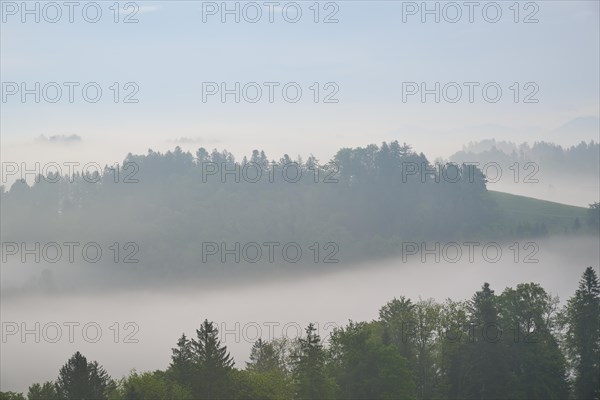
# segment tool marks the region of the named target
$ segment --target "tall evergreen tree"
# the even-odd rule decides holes
[[[471,300],[469,307],[473,337],[472,343],[466,343],[464,350],[466,354],[466,362],[470,364],[472,373],[467,378],[464,395],[465,398],[482,400],[491,399],[504,399],[509,397],[508,391],[511,386],[511,382],[505,346],[502,339],[503,333],[499,324],[495,293],[490,288],[489,283],[484,283],[482,290],[475,293]]]
[[[299,348],[294,360],[294,369],[293,374],[296,387],[296,399],[325,399],[332,398],[334,394],[334,385],[331,379],[328,378],[325,367],[326,355],[320,337],[316,332],[314,324],[310,323],[306,329],[306,338],[299,338]]]
[[[207,399],[227,398],[227,394],[229,373],[234,366],[234,362],[229,353],[226,346],[222,345],[218,337],[218,330],[211,321],[205,320],[197,331],[197,339],[192,339],[193,362],[197,376],[193,385],[194,393],[198,398]]]
[[[59,371],[59,376],[56,382],[56,390],[59,399],[107,399],[109,390],[114,386],[114,384],[104,369],[96,362],[88,363],[86,358],[80,352],[76,352]]]
[[[597,275],[592,267],[588,267],[585,271],[574,296],[568,302],[566,309],[566,315],[568,327],[566,334],[567,349],[571,359],[575,377],[573,391],[576,399],[600,399],[600,286]]]
[[[174,380],[184,387],[191,388],[193,379],[193,353],[192,342],[187,338],[185,334],[183,334],[177,343],[177,347],[172,349],[171,363],[169,367],[169,371]]]

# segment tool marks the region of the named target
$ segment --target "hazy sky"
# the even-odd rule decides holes
[[[3,160],[122,160],[128,151],[136,153],[173,148],[179,138],[188,138],[180,145],[185,149],[224,147],[241,157],[255,148],[265,149],[270,157],[313,153],[326,160],[340,148],[397,139],[409,142],[432,158],[449,155],[469,140],[491,137],[521,141],[537,139],[575,118],[599,115],[599,3],[595,1],[556,1],[520,2],[517,24],[511,2],[480,2],[473,10],[473,23],[469,22],[469,8],[458,2],[462,16],[455,24],[456,9],[439,2],[440,22],[436,24],[434,15],[409,14],[422,2],[366,1],[320,2],[319,23],[315,23],[314,2],[282,2],[272,8],[274,23],[269,23],[269,5],[261,1],[262,17],[255,23],[244,21],[255,17],[257,9],[240,2],[240,23],[230,14],[222,24],[221,2],[171,1],[136,2],[116,14],[120,22],[115,24],[112,2],[98,2],[102,15],[97,23],[87,23],[83,17],[84,2],[74,9],[73,23],[69,23],[69,8],[61,7],[62,16],[55,24],[56,9],[40,7],[40,23],[34,21],[35,15],[22,15],[21,2],[2,1],[1,62],[3,93],[1,130]],[[228,88],[256,81],[262,87],[262,98],[256,103],[235,103],[231,94],[223,104],[217,94],[202,102],[203,82],[226,82]],[[426,82],[428,88],[456,81],[462,88],[462,99],[453,104],[443,99],[437,105],[432,94],[422,103],[418,94],[403,100],[403,82]],[[58,103],[36,102],[31,94],[23,104],[19,93],[10,96],[7,82],[26,83],[28,88],[56,81],[63,89]],[[83,138],[79,145],[43,147],[34,144],[34,137],[77,134]],[[281,88],[288,82],[298,82],[303,92],[297,104],[284,101]],[[98,103],[87,102],[82,96],[82,86],[96,81],[103,91]],[[495,81],[502,90],[502,97],[494,104],[482,98],[482,86]],[[136,83],[138,103],[122,103],[123,97],[136,86],[123,87],[128,82]],[[338,103],[323,103],[324,96],[336,90],[328,82],[336,83]],[[273,104],[268,101],[268,88],[262,82],[276,82]],[[62,82],[76,82],[73,104],[69,102],[68,88]],[[469,103],[467,82],[477,82],[473,103]],[[313,103],[313,82],[320,82],[319,103]],[[119,82],[120,102],[114,104],[112,83]],[[285,21],[295,18],[296,3],[303,12],[297,24]],[[121,22],[135,9],[138,23]],[[519,82],[519,103],[514,102],[513,82]],[[525,96],[534,92],[538,103],[524,103]],[[87,6],[86,17],[95,19],[95,7]],[[494,23],[496,8],[497,3],[503,15]],[[55,88],[48,86],[47,98],[55,97]],[[455,96],[455,87],[448,86],[447,98]],[[337,23],[322,22],[329,14]],[[216,15],[208,15],[214,5],[219,8]],[[580,140],[576,137],[565,139],[566,144]],[[227,2],[227,7],[234,10],[236,2]],[[523,23],[527,16],[538,23]],[[256,93],[249,87],[248,98]]]
[[[478,2],[471,17],[465,2],[428,2],[429,9],[440,8],[440,23],[433,14],[420,15],[421,2],[380,1],[292,2],[227,2],[227,8],[240,7],[239,24],[231,13],[221,22],[223,2],[167,1],[121,2],[121,11],[114,8],[115,1],[80,2],[74,10],[72,24],[65,2],[0,1],[0,57],[0,134],[2,161],[72,161],[105,163],[122,161],[128,152],[145,153],[149,148],[165,151],[179,145],[185,150],[225,148],[240,158],[259,147],[272,159],[285,154],[306,156],[312,153],[325,162],[340,148],[394,140],[405,141],[430,157],[449,156],[469,141],[490,138],[520,142],[549,138],[567,145],[600,137],[588,127],[598,123],[600,104],[600,10],[599,1],[523,1]],[[540,265],[461,265],[456,269],[443,265],[402,265],[387,263],[373,270],[359,269],[347,275],[332,274],[326,279],[310,279],[302,285],[293,280],[282,286],[250,287],[246,291],[226,290],[213,297],[199,291],[166,301],[159,296],[128,294],[128,298],[57,298],[42,302],[28,298],[2,302],[3,319],[10,321],[86,320],[101,321],[109,345],[112,322],[137,321],[140,326],[140,346],[108,346],[80,343],[9,344],[0,360],[2,390],[22,390],[35,381],[55,378],[58,368],[77,347],[104,365],[117,378],[134,366],[142,370],[167,367],[169,352],[184,328],[189,335],[204,316],[219,321],[296,321],[303,325],[311,319],[340,322],[376,318],[378,308],[396,295],[468,298],[487,279],[499,293],[506,286],[535,279],[564,300],[571,296],[583,268],[598,262],[597,240],[575,237],[544,240]],[[597,186],[573,189],[568,198],[556,195],[565,188],[545,183],[530,193],[583,206],[597,200]],[[255,104],[246,100],[257,95],[252,85],[238,104],[231,93],[224,104],[218,94],[202,99],[207,82],[225,83],[229,89],[257,81],[263,96]],[[438,104],[431,93],[423,103],[419,93],[403,99],[403,94],[423,83],[432,90],[437,82],[448,90]],[[103,94],[96,103],[83,99],[82,88],[90,82],[101,88]],[[281,88],[295,82],[303,92],[298,102],[285,101]],[[481,88],[490,82],[502,89],[498,102],[485,101]],[[241,367],[249,351],[249,342],[230,346]],[[33,89],[40,82],[40,103],[29,93],[22,102],[22,88]],[[21,11],[23,5],[40,10],[40,20]],[[15,276],[25,281],[30,278],[29,270],[20,265]],[[245,20],[255,17],[257,3],[263,16],[254,24]],[[457,86],[462,90],[462,99],[452,104]],[[122,23],[134,11],[138,23]],[[269,87],[263,82],[272,82],[274,101],[269,102]],[[456,17],[457,4],[463,16],[455,23],[447,21]],[[95,4],[102,12],[97,23],[85,21],[96,19]],[[475,89],[472,103],[466,81]],[[303,12],[296,23],[288,22],[297,18],[296,6]],[[130,93],[137,103],[123,102]],[[73,102],[69,102],[69,85],[73,88]],[[46,4],[59,4],[61,18],[54,7]],[[308,302],[301,296],[314,293]],[[34,356],[40,363],[25,362]],[[86,93],[95,98],[94,88]]]

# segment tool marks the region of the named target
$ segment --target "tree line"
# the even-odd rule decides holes
[[[496,162],[502,165],[509,166],[516,162],[523,164],[531,161],[540,165],[540,171],[548,173],[548,175],[559,174],[563,176],[576,174],[576,176],[596,179],[598,177],[600,161],[600,144],[594,141],[580,143],[569,147],[565,147],[545,141],[535,142],[531,145],[524,143],[518,144],[511,142],[489,139],[476,142],[471,142],[460,151],[451,156],[450,160],[458,163],[467,161],[485,163]]]
[[[350,322],[344,327],[336,328],[327,340],[320,337],[313,324],[309,324],[304,335],[294,340],[279,338],[268,341],[257,339],[244,368],[237,368],[225,344],[221,343],[216,325],[206,319],[191,338],[183,334],[172,349],[171,362],[165,370],[131,374],[118,380],[112,379],[97,362],[90,362],[79,352],[75,353],[60,370],[56,380],[30,386],[26,395],[10,392],[0,394],[1,400],[103,399],[107,400],[162,399],[441,399],[562,399],[585,400],[600,399],[600,285],[596,271],[590,266],[584,272],[575,293],[561,309],[556,299],[535,283],[522,283],[497,295],[487,282],[467,301],[446,300],[440,304],[432,299],[414,301],[404,297],[395,298],[380,308],[378,319],[368,322]]]
[[[123,243],[134,242],[139,245],[138,259],[144,264],[144,271],[165,277],[198,271],[218,273],[223,265],[201,265],[198,250],[203,242],[265,242],[274,241],[306,244],[336,242],[341,262],[353,262],[381,256],[396,255],[401,241],[472,240],[494,240],[546,234],[571,228],[573,220],[564,227],[554,227],[556,221],[552,217],[529,226],[521,227],[507,219],[486,188],[486,178],[477,167],[458,164],[440,166],[430,162],[424,154],[415,151],[408,145],[394,142],[362,147],[340,149],[330,162],[322,163],[314,157],[293,159],[286,154],[278,160],[268,158],[264,151],[255,150],[238,162],[230,152],[200,148],[195,154],[177,149],[163,154],[150,150],[144,155],[128,155],[121,166],[106,166],[101,172],[63,176],[46,176],[31,184],[19,179],[8,190],[0,189],[3,240],[18,242],[38,241],[65,242],[77,240],[83,242]],[[594,231],[594,222],[580,220],[581,232]]]

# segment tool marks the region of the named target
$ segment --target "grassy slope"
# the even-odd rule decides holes
[[[550,233],[564,233],[566,227],[569,233],[572,229],[575,219],[578,218],[581,224],[581,232],[591,232],[591,228],[587,225],[587,208],[562,204],[528,197],[493,191],[489,191],[490,196],[495,200],[504,218],[502,225],[506,227],[513,227],[519,224],[526,224],[533,225],[544,222]]]

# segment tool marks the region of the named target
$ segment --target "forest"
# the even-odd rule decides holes
[[[340,149],[331,161],[321,163],[314,157],[292,159],[288,154],[277,160],[268,158],[264,151],[254,150],[250,156],[239,161],[229,152],[201,148],[194,154],[176,148],[163,154],[150,150],[144,155],[128,155],[121,164],[69,175],[49,172],[38,175],[33,183],[19,178],[8,188],[0,189],[3,240],[7,242],[101,242],[107,247],[117,243],[130,245],[127,255],[133,254],[148,276],[153,272],[164,278],[189,275],[190,271],[208,274],[224,270],[221,257],[206,258],[201,252],[206,243],[262,243],[275,241],[300,243],[306,249],[316,245],[322,253],[314,257],[321,264],[326,257],[343,262],[357,262],[380,257],[397,256],[402,241],[416,242],[450,240],[509,240],[540,237],[555,234],[599,234],[600,208],[597,202],[574,217],[562,212],[546,212],[535,206],[529,209],[541,211],[536,215],[510,214],[498,201],[498,194],[487,190],[486,178],[475,165],[454,163],[442,164],[430,162],[423,153],[417,153],[408,145],[394,142],[362,147]],[[304,257],[299,263],[314,264],[312,257]]]
[[[0,394],[2,400],[112,399],[117,400],[234,399],[477,399],[562,399],[585,400],[600,399],[600,285],[596,271],[590,266],[583,272],[576,291],[561,308],[558,300],[536,283],[525,283],[506,288],[498,295],[487,282],[468,300],[447,300],[441,303],[431,299],[414,301],[402,296],[393,299],[381,307],[376,321],[350,322],[346,326],[337,328],[327,338],[320,337],[312,323],[306,327],[305,334],[293,339],[282,337],[266,341],[259,338],[254,344],[245,366],[236,365],[222,341],[215,323],[204,320],[190,337],[183,333],[171,350],[171,363],[162,370],[132,373],[119,379],[113,379],[97,361],[89,361],[78,351],[59,369],[57,380],[31,384],[26,395],[7,391]]]
[[[566,147],[544,141],[536,142],[531,145],[524,143],[518,144],[507,141],[498,141],[492,139],[475,142],[471,142],[460,151],[451,156],[450,160],[458,163],[466,161],[485,163],[495,162],[508,167],[516,162],[523,164],[529,162],[537,163],[544,172],[549,175],[555,174],[571,176],[575,175],[594,179],[598,176],[600,165],[600,144],[594,141],[580,143],[574,146]]]

